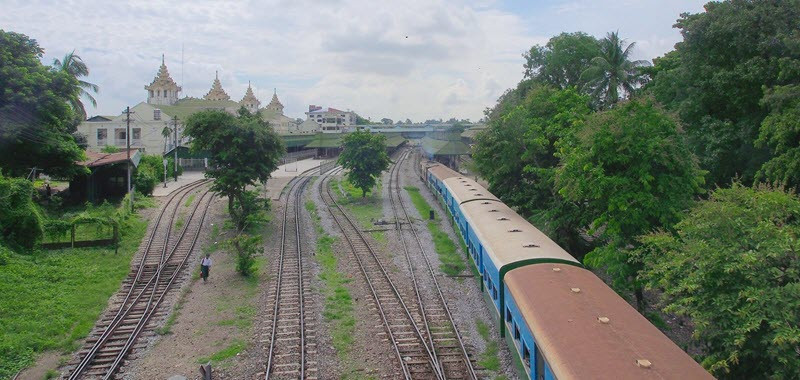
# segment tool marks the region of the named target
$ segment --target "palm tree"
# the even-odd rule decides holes
[[[89,72],[88,68],[79,55],[77,55],[74,50],[64,56],[63,60],[54,59],[53,65],[59,70],[67,73],[76,78],[79,84],[80,89],[79,96],[71,100],[71,104],[73,108],[84,121],[87,116],[85,107],[80,98],[85,96],[95,108],[97,104],[96,100],[89,92],[98,93],[99,87],[95,84],[83,80],[80,78],[88,76]]]
[[[161,135],[165,138],[164,153],[168,152],[167,151],[167,147],[169,138],[172,132],[172,130],[167,126],[165,126],[162,130]]]
[[[618,32],[609,32],[605,38],[600,41],[600,55],[590,60],[590,67],[583,71],[581,79],[587,81],[584,89],[588,91],[598,105],[602,107],[614,105],[620,98],[620,89],[625,97],[629,97],[640,85],[644,84],[645,76],[640,72],[640,67],[649,66],[649,61],[644,60],[630,61],[630,54],[635,46],[635,42],[625,45],[626,40],[620,38]]]

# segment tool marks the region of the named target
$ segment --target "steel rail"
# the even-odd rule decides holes
[[[199,221],[186,251],[187,253],[175,268],[163,290],[160,293],[158,298],[143,316],[128,339],[124,347],[119,353],[109,369],[103,379],[108,380],[113,376],[135,341],[157,309],[170,289],[189,257],[196,244],[208,210],[213,200],[214,194],[207,189],[201,196],[194,208],[190,217],[182,232],[181,236],[167,259],[163,261],[159,268],[159,275],[162,271],[168,261],[173,255],[183,241],[186,231],[193,220],[193,217],[205,197],[210,194],[206,203]]]
[[[392,185],[398,186],[399,180],[399,168],[401,163],[405,157],[406,151],[402,151],[400,158],[394,164],[389,174],[389,183],[388,190],[390,202],[395,219],[395,229],[401,242],[408,266],[419,308],[423,323],[427,332],[428,343],[430,346],[435,366],[439,373],[442,379],[446,379],[443,365],[439,360],[426,310],[419,287],[419,285],[411,259],[411,256],[402,231],[402,223],[399,218],[400,217],[394,197],[395,193]],[[399,196],[399,188],[396,194]],[[408,220],[409,225],[412,221]],[[394,179],[397,175],[397,180]]]
[[[402,309],[426,354],[433,373],[441,380],[441,375],[436,369],[431,351],[427,344],[408,307],[373,249],[356,224],[336,201],[329,187],[324,186],[330,175],[342,169],[340,168],[330,172],[319,184],[319,190],[323,200],[328,206],[335,222],[341,230],[353,253],[375,301],[380,315],[391,341],[405,378],[411,380],[410,370],[399,349],[398,343],[387,317],[385,308],[378,295],[372,280],[367,272],[365,264],[360,258],[354,243],[344,226],[342,221],[332,210],[337,210],[367,249],[390,288]]]
[[[305,172],[296,178],[302,178],[293,181],[287,196],[286,206],[284,207],[281,237],[281,248],[279,257],[277,285],[275,290],[271,336],[265,375],[265,379],[269,379],[273,369],[273,362],[278,325],[283,280],[285,256],[287,249],[287,228],[289,216],[290,201],[293,201],[295,230],[295,240],[297,249],[298,271],[298,282],[300,338],[300,378],[305,379],[305,342],[304,305],[301,236],[300,229],[300,201],[303,191],[311,176],[302,176]],[[294,191],[294,198],[291,197]]]
[[[469,357],[469,355],[464,344],[463,339],[455,323],[450,310],[437,279],[434,270],[422,244],[421,239],[413,224],[407,208],[401,194],[399,185],[399,168],[401,164],[408,156],[411,151],[407,150],[396,165],[398,169],[395,173],[397,176],[395,183],[397,192],[396,193],[398,202],[409,227],[409,231],[412,233],[424,260],[427,269],[433,282],[436,292],[445,312],[448,321],[452,327],[453,332],[455,333],[460,350],[463,356],[463,362],[471,379],[477,380],[477,375]],[[392,197],[392,202],[394,205],[394,197]],[[411,266],[411,262],[409,257],[409,266]],[[393,191],[390,184],[390,192]],[[404,240],[401,235],[401,240]],[[444,371],[444,366],[441,370]]]
[[[104,345],[108,338],[131,309],[131,307],[125,308],[134,292],[137,284],[140,280],[146,266],[145,263],[156,236],[160,229],[162,219],[167,210],[173,205],[176,205],[173,215],[176,213],[185,196],[199,187],[208,182],[208,180],[200,180],[191,183],[175,192],[171,195],[160,211],[141,256],[135,277],[131,283],[125,297],[121,302],[119,310],[89,351],[82,359],[68,379],[71,380],[77,379],[90,363],[100,348]],[[165,248],[168,244],[169,234],[165,234]],[[181,196],[178,202],[173,203],[174,199],[180,194]],[[147,286],[141,290],[144,292]],[[172,223],[170,220],[170,229]]]

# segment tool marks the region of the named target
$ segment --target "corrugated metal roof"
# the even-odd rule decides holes
[[[421,143],[423,149],[426,153],[439,156],[462,155],[467,155],[471,154],[471,150],[466,144],[459,140],[439,140],[428,137],[424,137]]]
[[[83,161],[77,162],[78,165],[89,167],[97,167],[114,164],[127,162],[128,151],[125,149],[114,153],[105,153],[86,151],[87,160]],[[135,148],[130,148],[131,162],[136,166],[138,166],[139,159],[141,155],[140,151]]]

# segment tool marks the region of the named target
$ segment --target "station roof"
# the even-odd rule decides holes
[[[104,153],[100,152],[86,151],[87,160],[81,161],[77,163],[79,165],[92,168],[120,163],[124,163],[128,161],[128,149],[124,149],[114,153]],[[138,166],[138,163],[141,157],[140,151],[136,148],[131,148],[130,151],[131,158],[130,159],[134,166]]]
[[[317,133],[305,147],[306,148],[338,148],[342,146],[342,140],[348,134],[344,133]],[[392,134],[384,134],[386,137],[385,143],[388,148],[394,148],[403,144],[407,140],[399,134],[394,133]]]
[[[426,137],[422,139],[421,145],[424,151],[430,155],[439,156],[467,155],[471,154],[471,150],[466,144],[459,140],[440,140]]]
[[[618,380],[635,379],[713,379],[710,374],[590,271],[569,265],[549,264],[536,264],[511,270],[505,277],[507,285],[537,343],[542,349],[555,377],[560,380],[573,379],[601,378]]]
[[[522,261],[564,262],[579,266],[581,265],[577,260],[541,231],[505,204],[497,200],[480,200],[461,204],[462,211],[470,224],[481,227],[474,232],[479,237],[488,256],[498,269]]]

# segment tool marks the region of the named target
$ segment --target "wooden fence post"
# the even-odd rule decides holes
[[[76,231],[76,227],[75,224],[72,224],[71,229],[71,248],[74,248]]]
[[[119,237],[118,226],[114,225],[113,228],[113,242],[115,249],[115,254],[118,254],[119,242]]]

